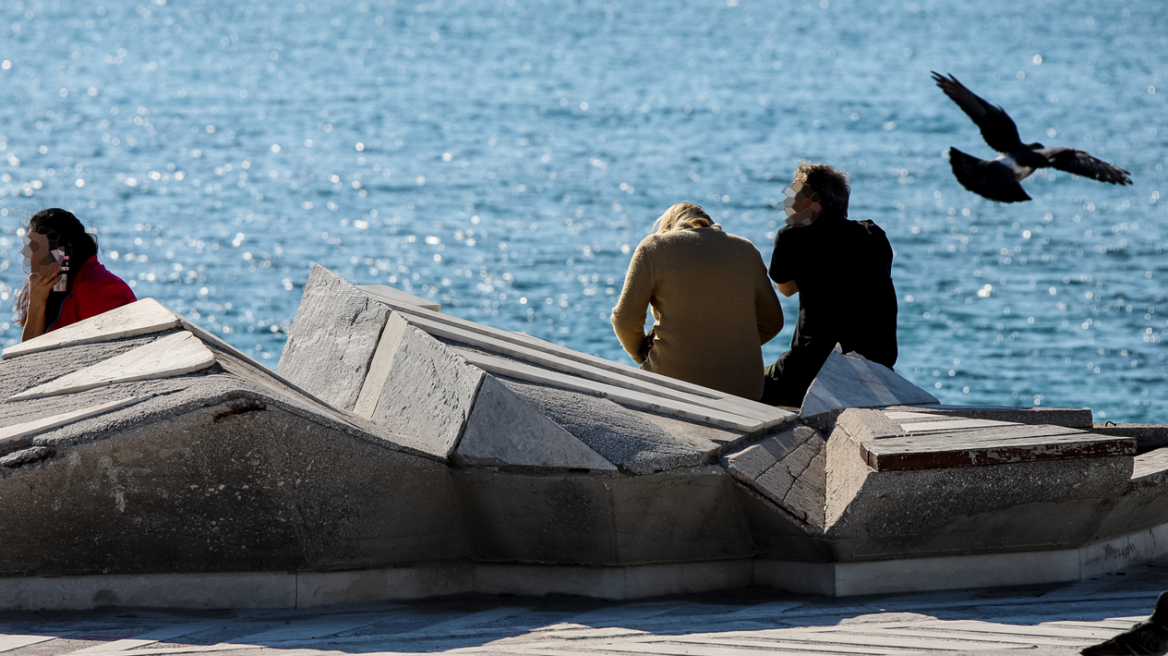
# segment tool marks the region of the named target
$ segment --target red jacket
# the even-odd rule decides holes
[[[71,291],[62,303],[61,310],[57,318],[46,331],[52,331],[85,319],[133,302],[137,300],[135,295],[127,284],[100,264],[96,256],[92,256],[83,263],[72,282]]]

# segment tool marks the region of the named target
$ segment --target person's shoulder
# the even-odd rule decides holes
[[[867,234],[878,236],[886,236],[885,231],[877,224],[871,220],[854,220],[849,222],[853,224]]]

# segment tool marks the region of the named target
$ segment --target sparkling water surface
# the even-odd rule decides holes
[[[897,253],[893,272],[900,302],[900,372],[947,403],[1092,407],[1098,421],[1168,422],[1166,207],[1168,7],[1158,0],[1054,2],[664,1],[306,2],[191,0],[116,3],[0,0],[0,298],[4,300],[3,345],[20,340],[6,313],[14,288],[23,280],[20,230],[38,208],[64,206],[97,230],[104,264],[135,286],[275,367],[313,261],[358,282],[388,284],[443,303],[442,311],[628,363],[608,320],[633,249],[665,207],[683,199],[701,204],[730,231],[752,239],[768,261],[785,188],[799,159],[827,161],[852,173],[851,216],[884,226]],[[929,70],[954,74],[975,92],[1010,111],[1025,140],[1077,147],[1131,171],[1135,186],[1111,186],[1067,174],[1040,172],[1024,183],[1034,202],[1006,205],[981,200],[957,185],[944,154],[949,146],[990,158],[976,126],[932,84]],[[797,297],[783,300],[788,326],[764,351],[769,362],[788,347],[797,312]]]

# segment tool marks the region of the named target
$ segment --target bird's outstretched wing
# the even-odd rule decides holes
[[[1052,147],[1036,151],[1046,157],[1051,167],[1074,174],[1113,184],[1126,185],[1132,183],[1129,172],[1098,159],[1081,150],[1062,147]]]
[[[987,144],[998,152],[1011,153],[1022,147],[1016,124],[1001,107],[992,105],[969,90],[951,75],[947,78],[933,71],[933,79],[944,92],[951,99],[978,125]]]
[[[965,188],[986,198],[1001,202],[1016,202],[1032,200],[1016,181],[1013,169],[999,162],[982,160],[971,156],[951,146],[949,153],[951,166],[955,176]]]

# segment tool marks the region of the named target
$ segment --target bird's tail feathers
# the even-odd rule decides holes
[[[1005,203],[1027,201],[1031,200],[1016,180],[1012,169],[998,162],[982,160],[969,155],[951,146],[949,150],[949,158],[954,175],[967,190],[989,199]]]

